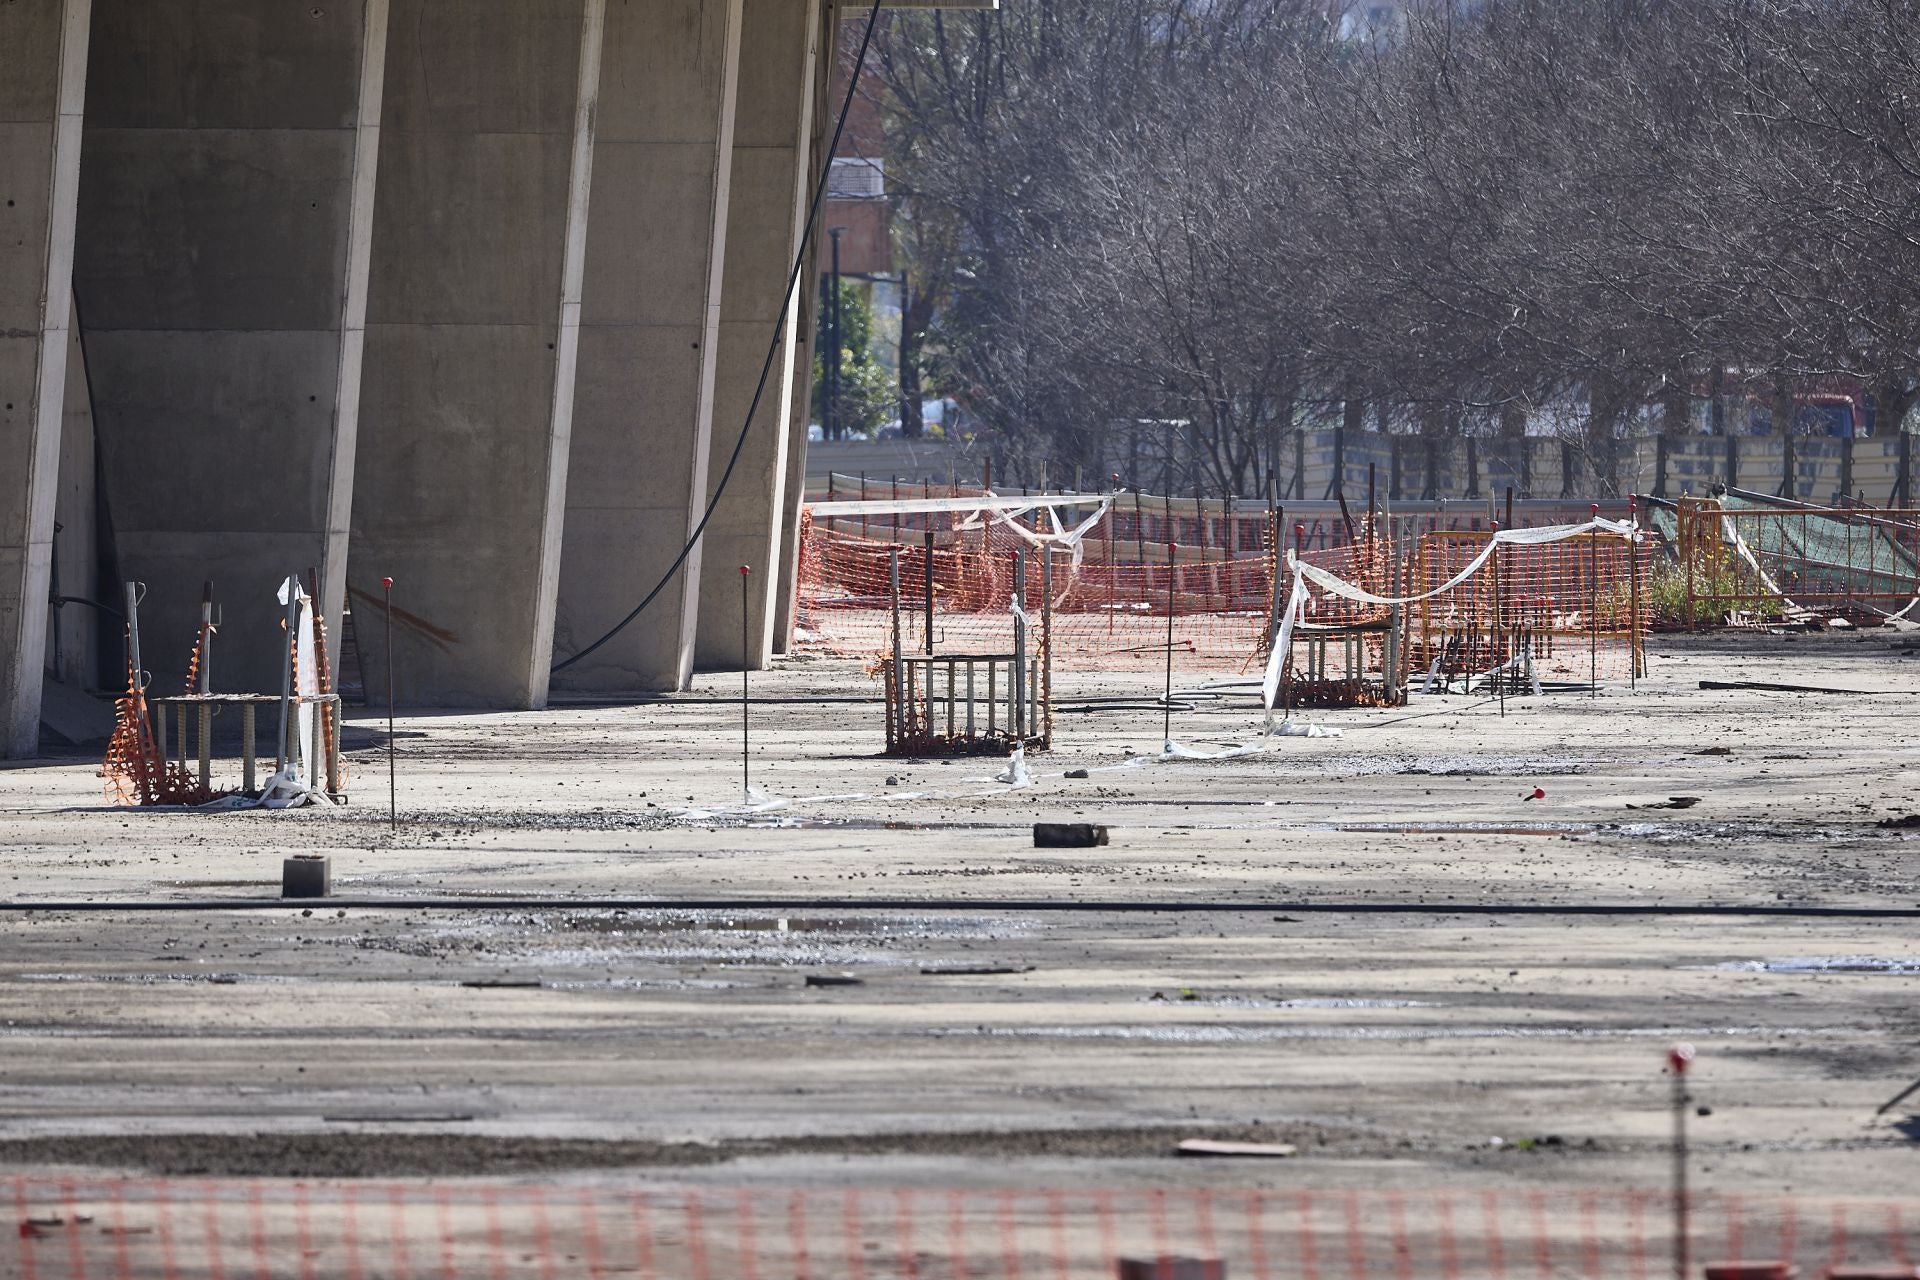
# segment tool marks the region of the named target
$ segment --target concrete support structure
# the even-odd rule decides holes
[[[796,354],[787,420],[788,440],[782,502],[775,514],[782,530],[771,644],[774,654],[787,653],[793,629],[798,571],[800,516],[806,490],[806,459],[812,415],[812,381],[818,326],[821,228],[817,230],[801,275],[796,308]],[[827,162],[827,149],[841,101],[831,92],[835,82],[841,5],[838,0],[826,0],[818,16],[815,36],[818,52],[812,69],[813,86],[809,125],[809,149],[806,197],[810,202]]]
[[[804,229],[811,186],[816,68],[821,30],[819,0],[744,0],[739,101],[736,115],[708,500],[721,481],[750,408],[755,412],[731,478],[706,531],[695,661],[700,669],[738,669],[742,660],[740,565],[751,567],[747,596],[747,663],[756,670],[770,663],[787,531],[782,519],[791,445],[790,429],[800,349],[802,285],[787,288]]]
[[[83,319],[98,438],[121,572],[150,586],[142,620],[145,663],[162,689],[183,679],[204,580],[212,579],[225,611],[219,680],[225,688],[279,688],[283,645],[271,591],[289,571],[322,570],[324,612],[339,617],[359,398],[360,358],[386,27],[386,0],[348,0],[323,6],[262,4],[257,0],[94,0],[74,285]]]
[[[712,432],[741,30],[741,0],[658,0],[609,9],[592,163],[593,176],[554,649],[561,655],[575,654],[620,621],[668,571],[703,512]],[[683,688],[691,676],[702,556],[697,548],[641,619],[583,662],[555,675],[555,687],[614,691]]]
[[[0,206],[0,758],[29,757],[37,751],[52,558],[52,539],[70,342],[71,272],[89,27],[89,0],[21,0],[0,6]]]
[[[100,601],[105,593],[101,588],[102,531],[98,522],[96,450],[84,356],[77,325],[69,325],[57,492],[54,520],[51,596]],[[124,682],[123,664],[115,660],[102,669],[102,653],[121,654],[118,624],[89,605],[75,603],[54,606],[46,654],[48,675],[78,691],[98,687],[117,692]]]
[[[394,0],[375,229],[375,255],[353,521],[352,575],[356,635],[369,687],[383,687],[390,655],[384,653],[380,578],[396,579],[395,678],[399,699],[412,704],[539,707],[546,699],[575,383],[574,372],[605,14],[605,0]]]

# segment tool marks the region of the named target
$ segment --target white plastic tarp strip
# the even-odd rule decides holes
[[[858,500],[842,500],[808,503],[807,508],[816,519],[848,516],[982,511],[1019,513],[1039,508],[1087,506],[1112,503],[1113,494],[1060,494],[1005,497],[990,494],[976,497]]]
[[[1588,534],[1605,534],[1631,540],[1637,537],[1633,524],[1597,518],[1581,524],[1498,530],[1489,537],[1487,544],[1470,563],[1446,583],[1427,592],[1404,597],[1379,596],[1288,554],[1294,569],[1294,581],[1262,683],[1263,702],[1269,728],[1293,634],[1303,615],[1308,581],[1332,594],[1363,603],[1390,606],[1417,603],[1452,591],[1484,567],[1499,545],[1542,545]]]

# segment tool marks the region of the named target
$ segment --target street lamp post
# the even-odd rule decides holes
[[[831,227],[829,231],[831,248],[828,300],[829,352],[823,412],[823,435],[830,440],[839,437],[839,407],[842,361],[840,298],[841,271],[840,266],[840,241],[845,227]]]

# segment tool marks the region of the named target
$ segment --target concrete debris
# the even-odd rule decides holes
[[[1185,1157],[1231,1157],[1282,1158],[1294,1156],[1298,1150],[1293,1144],[1275,1143],[1240,1142],[1208,1139],[1184,1139],[1177,1145],[1176,1154]]]
[[[331,892],[331,870],[330,857],[323,855],[294,855],[283,860],[281,898],[300,899],[329,897]]]
[[[1226,1280],[1226,1269],[1223,1260],[1165,1256],[1153,1259],[1116,1258],[1116,1280]]]
[[[1086,848],[1106,846],[1109,842],[1108,830],[1105,826],[1083,823],[1035,823],[1033,827],[1034,848]]]

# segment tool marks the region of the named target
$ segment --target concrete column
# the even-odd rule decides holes
[[[122,574],[150,585],[142,620],[143,654],[159,689],[183,680],[204,580],[211,578],[226,615],[216,680],[226,688],[278,689],[283,640],[271,591],[290,570],[321,569],[325,614],[339,618],[359,400],[360,360],[386,25],[386,0],[339,0],[319,6],[260,0],[95,0],[74,281],[85,329],[98,439]]]
[[[808,248],[808,261],[802,272],[796,314],[801,319],[796,330],[797,346],[787,422],[789,435],[786,462],[786,476],[778,518],[781,522],[780,579],[776,593],[772,640],[774,653],[787,653],[794,623],[798,572],[800,510],[805,500],[808,430],[812,420],[811,396],[819,301],[820,241],[825,231],[818,231]],[[840,103],[831,92],[836,59],[839,3],[833,2],[822,5],[815,24],[816,56],[813,69],[813,94],[805,164],[808,201],[827,164],[826,150]]]
[[[367,687],[383,688],[387,669],[379,579],[396,579],[393,669],[399,698],[410,704],[540,707],[546,699],[566,483],[605,0],[393,0],[356,496],[351,584]]]
[[[0,6],[0,193],[0,758],[29,757],[37,748],[49,612],[48,601],[71,308],[70,282],[89,28],[89,0],[18,0]]]
[[[704,557],[695,662],[700,669],[738,669],[742,646],[740,565],[749,565],[746,634],[750,666],[758,669],[770,663],[787,533],[783,517],[799,344],[801,287],[797,279],[789,299],[788,284],[807,216],[820,0],[743,0],[740,91],[736,114],[708,498],[720,484],[750,408],[755,413],[735,468],[704,535]]]
[[[725,255],[740,40],[741,0],[657,0],[645,5],[622,4],[608,11],[596,135],[564,539],[554,645],[558,657],[575,655],[620,621],[667,573],[705,507]],[[589,658],[555,675],[556,687],[603,690],[682,689],[691,675],[702,558],[698,548],[643,615]]]

